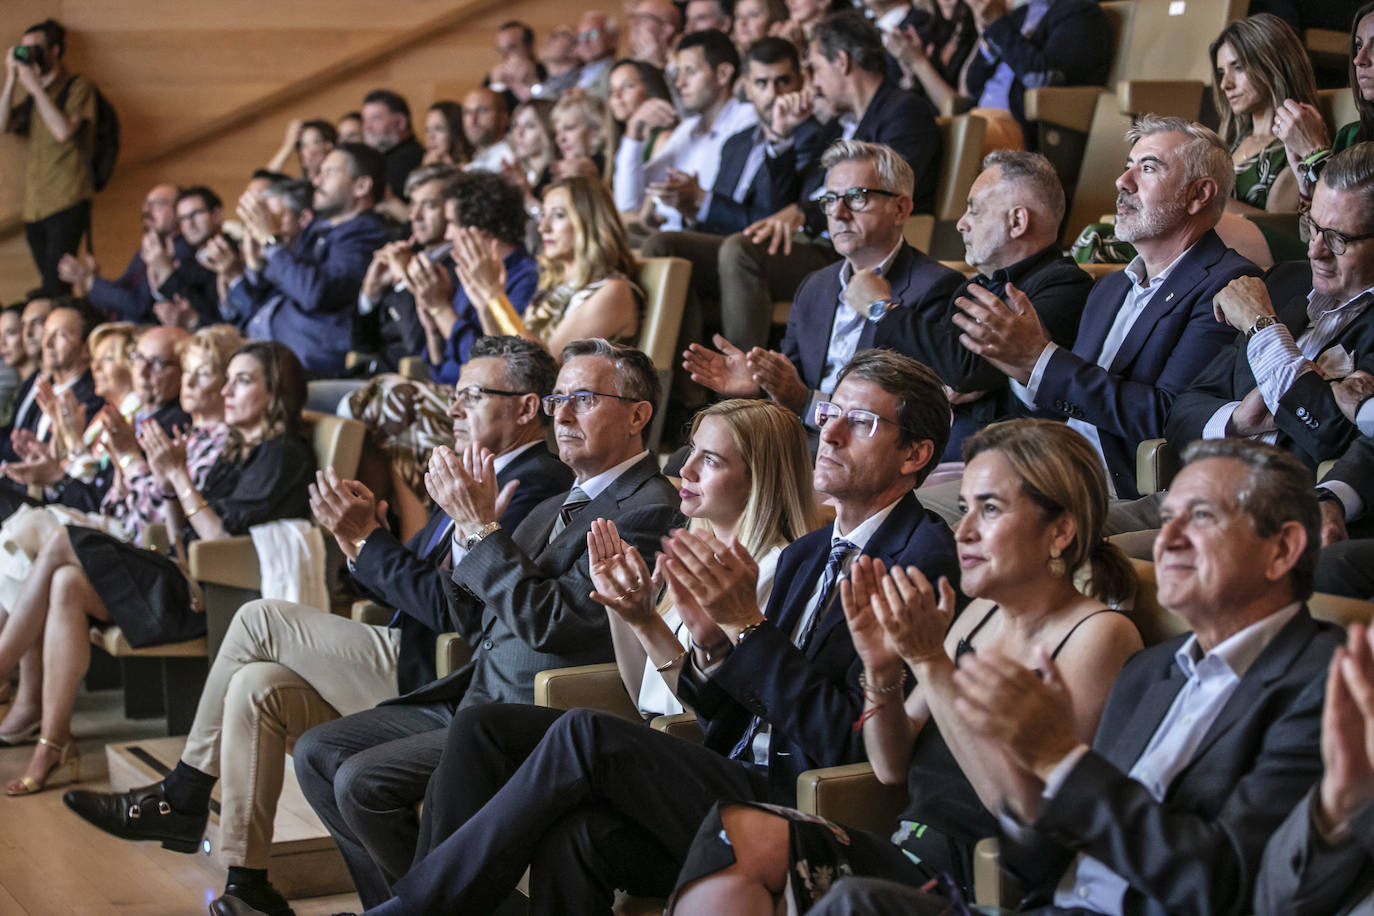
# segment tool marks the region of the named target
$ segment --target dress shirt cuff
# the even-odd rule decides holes
[[[1288,328],[1279,322],[1256,332],[1246,344],[1247,358],[1258,387],[1269,411],[1276,416],[1279,411],[1279,403],[1298,376],[1311,368],[1311,364],[1297,347]]]
[[[377,302],[360,290],[359,293],[357,306],[359,315],[368,315],[376,308]]]
[[[1318,484],[1319,488],[1326,489],[1336,496],[1342,507],[1345,521],[1349,522],[1359,518],[1363,511],[1362,499],[1350,484],[1335,479]]]
[[[1052,800],[1058,793],[1067,779],[1069,774],[1085,754],[1090,750],[1086,744],[1080,744],[1068,753],[1053,769],[1046,780],[1042,796],[1048,800]]]
[[[765,141],[765,154],[767,158],[776,158],[794,147],[794,137],[789,137],[775,141],[771,140]]]
[[[801,417],[804,426],[810,429],[818,429],[815,420],[815,410],[817,402],[829,400],[818,391],[813,390],[803,410]]]
[[[1059,349],[1057,343],[1049,342],[1044,348],[1036,361],[1026,385],[1023,387],[1013,381],[1014,389],[1020,399],[1031,407],[1036,406],[1038,395],[1038,390],[1049,362],[1055,351]]]
[[[1356,416],[1356,424],[1361,433],[1366,436],[1374,436],[1374,398],[1366,400],[1360,407]]]
[[[462,541],[458,535],[458,529],[455,525],[454,531],[451,537],[451,549],[452,565],[455,570],[462,560],[467,556],[469,552],[463,545]]]
[[[693,218],[693,225],[702,223],[706,220],[713,198],[714,191],[708,190],[703,193],[703,198]],[[688,222],[684,217],[684,223]]]
[[[1202,432],[1202,439],[1213,439],[1226,438],[1228,434],[1228,427],[1235,410],[1240,406],[1241,401],[1232,401],[1224,404],[1212,415],[1204,425]]]

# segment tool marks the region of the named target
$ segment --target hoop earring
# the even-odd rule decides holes
[[[1061,552],[1059,548],[1055,547],[1051,549],[1050,558],[1047,562],[1047,569],[1050,575],[1055,578],[1061,578],[1066,574],[1067,570],[1066,562],[1061,557]]]

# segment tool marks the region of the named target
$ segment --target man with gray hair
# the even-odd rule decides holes
[[[906,243],[901,230],[911,211],[914,176],[910,165],[888,146],[856,140],[838,140],[825,151],[822,162],[827,171],[823,193],[817,200],[826,217],[831,239],[842,261],[812,273],[803,281],[794,298],[780,352],[754,347],[746,353],[718,335],[714,339],[718,351],[694,342],[684,354],[684,366],[696,382],[730,397],[766,396],[798,413],[808,425],[813,424],[814,404],[833,391],[840,371],[857,352],[871,347],[880,325],[904,310],[943,311],[962,277]]]
[[[1145,115],[1126,133],[1133,146],[1117,185],[1117,235],[1135,245],[1138,255],[1124,270],[1097,282],[1085,305],[1074,345],[1069,349],[1050,340],[1028,298],[1013,283],[1002,298],[974,285],[956,303],[963,313],[952,317],[962,332],[960,342],[1006,375],[1016,396],[1028,406],[1068,420],[1102,455],[1114,497],[1136,498],[1135,461],[1139,441],[1163,436],[1166,417],[1174,401],[1234,338],[1235,330],[1213,318],[1213,296],[1237,276],[1258,276],[1258,267],[1228,248],[1214,231],[1235,181],[1230,155],[1221,139],[1211,130],[1186,119]]]
[[[1065,209],[1065,196],[1056,172],[1043,154],[999,149],[984,157],[983,169],[970,188],[965,212],[957,224],[966,249],[965,261],[978,271],[961,286],[954,298],[969,296],[969,288],[975,285],[1001,298],[1010,284],[1025,294],[1052,342],[1061,347],[1073,347],[1080,317],[1092,285],[1092,279],[1059,249],[1058,236]],[[1003,373],[959,343],[959,330],[952,317],[960,313],[951,300],[945,310],[897,310],[878,327],[874,343],[910,355],[932,367],[951,392],[954,419],[951,436],[943,457],[946,462],[960,462],[962,440],[989,423],[1012,416],[1015,404]],[[957,488],[948,502],[957,503]],[[931,507],[942,511],[938,500]]]

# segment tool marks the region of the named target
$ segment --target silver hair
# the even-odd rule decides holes
[[[436,180],[447,182],[460,173],[460,169],[452,165],[441,163],[418,167],[408,174],[404,184],[404,193],[408,198],[412,191],[422,185]]]
[[[830,145],[823,154],[821,164],[827,171],[840,163],[850,161],[871,161],[874,165],[884,189],[910,197],[914,191],[915,176],[911,166],[889,146],[857,140],[838,140]]]
[[[1356,144],[1330,157],[1326,162],[1320,176],[1320,182],[1332,190],[1358,194],[1363,197],[1365,206],[1361,209],[1367,212],[1374,209],[1374,143],[1365,142]]]
[[[1188,138],[1178,152],[1188,183],[1205,178],[1211,178],[1217,185],[1217,196],[1209,214],[1218,221],[1234,189],[1235,175],[1232,157],[1225,144],[1216,132],[1198,123],[1179,117],[1146,114],[1139,117],[1126,132],[1126,139],[1133,144],[1146,137],[1161,133],[1180,133]]]
[[[1000,169],[1002,181],[1014,183],[1028,191],[1031,196],[1045,211],[1049,227],[1056,231],[1063,219],[1066,206],[1064,190],[1057,173],[1048,159],[1040,153],[1006,149],[1000,149],[987,153],[982,162],[982,168],[986,170],[995,167]]]

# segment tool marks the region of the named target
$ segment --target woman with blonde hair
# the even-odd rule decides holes
[[[554,138],[552,115],[555,103],[546,99],[531,99],[517,105],[511,117],[509,140],[516,159],[503,167],[504,176],[523,192],[527,211],[534,211],[544,190],[552,180],[551,167],[559,154]]]
[[[566,91],[554,107],[551,116],[554,139],[560,158],[552,163],[551,171],[554,178],[585,177],[595,179],[604,177],[606,162],[605,152],[608,136],[608,114],[605,102],[599,97],[579,89]]]
[[[510,334],[538,341],[556,355],[572,340],[597,337],[619,342],[634,342],[639,330],[642,295],[631,279],[638,271],[609,191],[600,180],[577,177],[555,181],[545,193],[538,227],[543,247],[538,259],[540,274],[538,289],[522,318],[505,296],[505,270],[495,244],[484,244],[474,231],[459,232],[453,251],[454,264],[470,301],[475,304],[484,335]]]
[[[784,895],[803,913],[824,895],[829,883],[809,880],[815,874],[870,876],[919,885],[943,873],[966,891],[972,888],[972,850],[979,838],[998,834],[996,814],[1013,794],[1032,790],[1006,760],[960,726],[952,680],[959,658],[970,652],[996,651],[1028,666],[1052,667],[1073,698],[1075,734],[1090,743],[1114,679],[1127,658],[1143,645],[1132,621],[1109,607],[1133,597],[1136,582],[1129,560],[1101,537],[1108,492],[1100,459],[1084,437],[1061,423],[1045,420],[1014,420],[991,425],[965,441],[961,505],[966,513],[955,531],[964,593],[975,600],[955,619],[955,589],[943,578],[934,589],[915,567],[886,569],[879,559],[859,557],[839,593],[863,673],[859,682],[867,701],[860,721],[868,756],[881,782],[907,784],[910,801],[890,839],[773,806],[721,803],[705,818],[679,877],[670,913],[772,914]],[[1088,595],[1075,589],[1075,571],[1090,566]],[[907,680],[916,685],[902,700]]]
[[[811,464],[804,430],[796,414],[769,401],[736,399],[716,403],[695,415],[689,439],[689,454],[681,473],[681,509],[690,530],[710,533],[727,543],[737,541],[759,566],[757,597],[764,607],[772,590],[778,557],[787,544],[820,525],[811,479]],[[645,718],[684,711],[675,694],[678,678],[687,657],[688,633],[665,590],[659,569],[652,572],[639,552],[621,539],[613,522],[597,518],[587,539],[595,600],[607,608],[616,661],[627,693]],[[476,706],[455,716],[443,757],[429,784],[416,859],[427,854],[470,818],[500,786],[472,778],[475,732],[484,735],[483,747],[499,746],[512,773],[538,742],[559,712],[538,707],[514,706]]]

